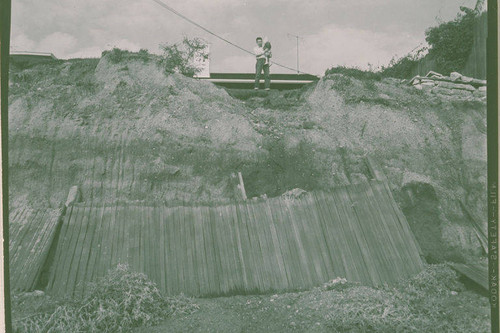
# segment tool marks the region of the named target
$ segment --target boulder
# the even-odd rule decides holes
[[[450,75],[451,80],[455,82],[461,79],[462,78],[462,74],[461,74],[457,72],[452,72]]]
[[[468,83],[472,82],[474,79],[470,77],[464,76],[462,76],[460,80],[463,82]]]
[[[449,82],[443,81],[439,81],[437,85],[440,87],[449,89],[460,90],[466,90],[472,92],[476,90],[472,85],[466,84],[462,84]]]
[[[487,81],[485,80],[477,79],[473,79],[472,78],[471,83],[473,83],[477,85],[485,86],[487,85]]]
[[[414,85],[419,84],[421,80],[420,77],[417,76],[417,77],[412,78],[410,81],[410,85]]]
[[[429,71],[427,75],[425,76],[428,77],[442,78],[445,77],[441,74],[433,71]]]

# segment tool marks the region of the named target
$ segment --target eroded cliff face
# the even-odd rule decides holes
[[[321,131],[311,132],[310,139],[325,148],[337,147],[337,155],[342,156],[333,165],[335,175],[341,175],[340,179],[354,180],[349,175],[363,173],[362,156],[371,156],[382,166],[399,202],[420,239],[431,261],[456,260],[467,260],[467,255],[480,255],[483,250],[477,234],[477,225],[485,233],[486,225],[486,106],[484,97],[477,98],[470,94],[464,97],[440,95],[429,92],[416,92],[411,88],[388,80],[370,85],[350,78],[335,75],[323,79],[309,95],[312,116],[321,127]],[[433,247],[434,241],[429,241],[430,234],[440,239],[445,246]]]
[[[9,132],[10,194],[12,208],[23,205],[56,207],[65,200],[69,187],[80,184],[83,200],[117,201],[220,202],[234,199],[234,173],[242,172],[249,197],[279,195],[291,189],[323,190],[342,184],[361,182],[372,177],[365,158],[370,157],[378,164],[387,178],[392,190],[431,261],[441,261],[481,253],[482,249],[470,219],[477,219],[486,230],[486,105],[483,98],[439,95],[417,90],[393,80],[363,81],[340,75],[326,76],[314,85],[296,92],[272,92],[266,97],[252,96],[244,100],[233,98],[224,90],[209,83],[176,75],[166,76],[154,62],[130,58],[114,64],[107,56],[100,59],[74,60],[42,64],[27,68],[11,67]],[[443,241],[445,248],[427,248],[425,237],[430,232]]]

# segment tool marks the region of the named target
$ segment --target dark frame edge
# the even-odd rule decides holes
[[[3,246],[4,288],[4,299],[3,299],[5,311],[5,332],[12,332],[11,305],[9,269],[9,223],[8,219],[9,215],[8,182],[8,102],[9,74],[10,25],[11,21],[11,0],[2,0],[0,6],[1,28],[0,43],[1,81],[1,121],[2,161],[2,198]]]
[[[488,164],[488,242],[489,284],[489,297],[491,309],[491,331],[494,333],[499,332],[499,295],[498,270],[499,265],[498,256],[498,29],[498,6],[496,0],[489,0],[488,6],[487,68],[487,128],[488,140],[487,144]]]

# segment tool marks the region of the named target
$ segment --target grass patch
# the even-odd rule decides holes
[[[128,60],[140,60],[147,63],[153,59],[153,57],[146,49],[142,49],[137,52],[132,52],[127,50],[123,50],[118,48],[114,48],[111,50],[107,50],[102,52],[101,56],[104,57],[106,56],[110,61],[111,63],[116,64],[121,63]]]
[[[382,75],[376,72],[363,70],[357,68],[341,66],[336,66],[338,67],[333,67],[325,71],[325,76],[331,74],[340,74],[364,81],[365,80],[370,80],[379,81],[382,79]]]

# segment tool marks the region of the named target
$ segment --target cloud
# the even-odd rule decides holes
[[[389,34],[381,32],[375,32],[361,29],[347,28],[340,27],[334,24],[330,24],[322,29],[316,34],[306,36],[300,42],[299,46],[301,67],[304,71],[308,71],[315,74],[322,74],[328,67],[337,66],[354,66],[362,68],[367,68],[369,63],[375,66],[386,65],[395,54],[399,54],[404,55],[421,42],[418,38],[399,33]],[[289,57],[295,58],[292,51]]]
[[[38,44],[38,49],[44,52],[49,52],[53,53],[57,57],[65,57],[68,52],[73,52],[77,46],[77,39],[73,36],[67,33],[63,32],[56,32],[47,36],[41,40]]]
[[[21,35],[13,36],[11,42],[10,49],[14,51],[29,51],[33,50],[36,44],[36,42],[27,37],[25,34],[19,34]]]
[[[102,47],[98,46],[92,46],[94,47],[90,47],[76,51],[76,52],[69,54],[64,58],[66,58],[70,59],[71,58],[97,58],[101,56],[102,51]]]

